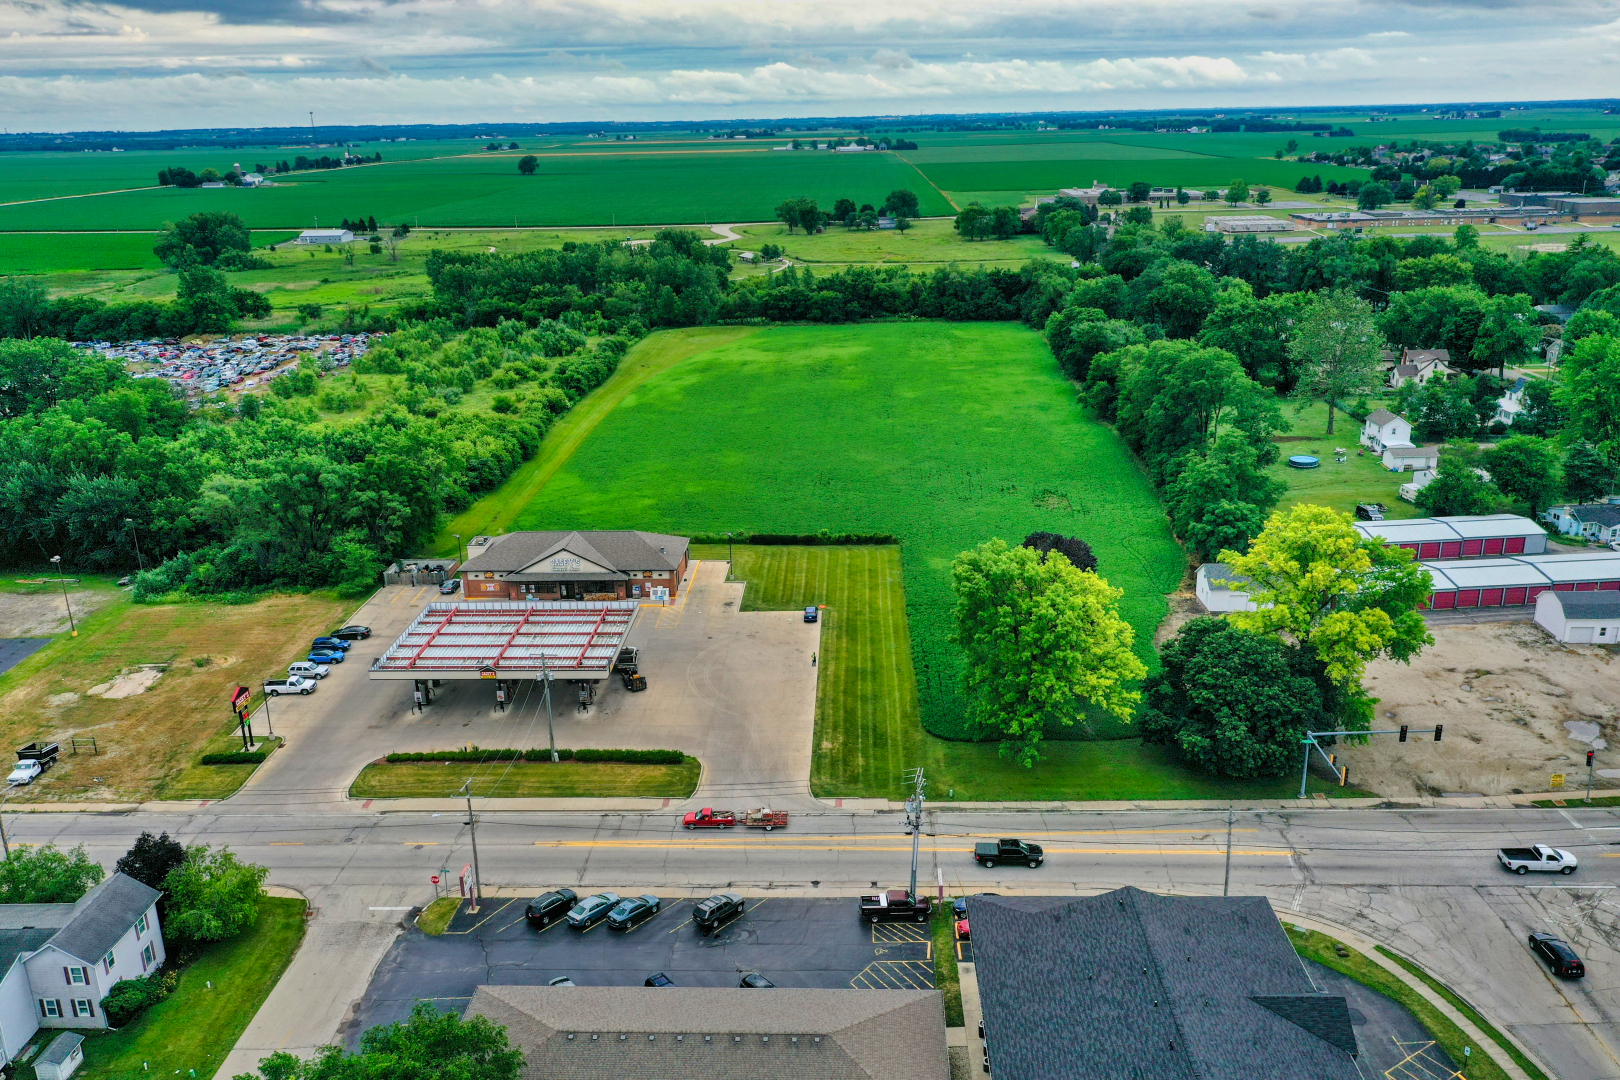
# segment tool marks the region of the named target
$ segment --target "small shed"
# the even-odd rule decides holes
[[[83,1063],[82,1041],[84,1035],[74,1032],[63,1032],[53,1039],[34,1064],[35,1073],[39,1080],[67,1080]]]
[[[1235,573],[1225,564],[1215,562],[1202,564],[1198,569],[1195,592],[1198,599],[1205,609],[1213,613],[1258,610],[1243,588],[1250,580]]]
[[[1620,590],[1576,592],[1546,591],[1536,598],[1534,620],[1560,642],[1615,645],[1620,642]]]

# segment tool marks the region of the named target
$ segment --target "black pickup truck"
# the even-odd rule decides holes
[[[919,897],[913,896],[903,889],[896,889],[876,894],[865,894],[860,897],[860,912],[862,921],[867,923],[878,922],[904,921],[927,922],[931,915],[932,902],[927,896]]]
[[[1044,852],[1041,846],[1024,842],[1014,838],[1003,838],[995,842],[981,843],[975,845],[975,859],[981,866],[992,867],[999,863],[1023,863],[1034,869],[1041,866],[1044,861]]]

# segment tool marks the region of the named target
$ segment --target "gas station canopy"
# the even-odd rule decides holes
[[[556,680],[601,680],[607,678],[640,608],[637,601],[463,601],[430,603],[369,671],[372,680],[539,679],[548,669]]]

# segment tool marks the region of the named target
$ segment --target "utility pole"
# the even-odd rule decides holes
[[[1233,806],[1229,802],[1228,823],[1225,862],[1225,874],[1223,882],[1223,898],[1229,894],[1232,848],[1233,822]]]
[[[727,581],[732,580],[732,572],[734,563],[733,544],[733,534],[727,531],[728,543],[728,558]]]
[[[70,623],[71,636],[77,638],[76,626],[71,611],[71,604],[66,591],[65,580],[61,573],[61,555],[51,557],[50,561],[56,567],[59,584],[61,588]]]
[[[467,802],[468,822],[471,832],[473,879],[473,902],[469,912],[478,913],[481,899],[481,880],[476,840],[476,818],[472,808],[470,788],[473,778],[469,777],[465,782],[461,794],[465,795]]]
[[[3,851],[3,855],[4,859],[9,860],[9,842],[6,837],[4,829],[3,817],[0,817],[0,851]],[[0,812],[3,812],[4,803],[14,793],[15,789],[9,789],[0,800]]]
[[[551,761],[556,764],[559,760],[555,744],[554,723],[554,716],[552,704],[552,677],[543,650],[540,656],[545,687],[544,696],[548,719],[548,735]]]
[[[923,769],[920,767],[906,774],[906,781],[914,788],[908,797],[906,805],[906,822],[912,833],[913,839],[909,895],[914,901],[917,894],[917,884],[922,807],[926,783]]]
[[[137,554],[139,570],[144,571],[144,560],[138,544],[138,535],[136,529],[135,522],[130,518],[125,518],[124,523],[129,526],[132,540]]]
[[[310,110],[309,115],[311,127],[312,145],[316,142],[316,131],[313,119],[313,112]]]

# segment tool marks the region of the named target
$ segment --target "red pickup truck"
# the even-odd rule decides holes
[[[716,811],[707,807],[695,812],[689,812],[684,815],[683,822],[684,827],[689,830],[699,828],[728,828],[733,827],[738,823],[735,814],[729,811]]]
[[[683,824],[686,829],[705,828],[727,828],[739,825],[768,831],[788,825],[789,815],[784,811],[773,811],[768,808],[740,811],[716,811],[709,807],[684,815]]]

